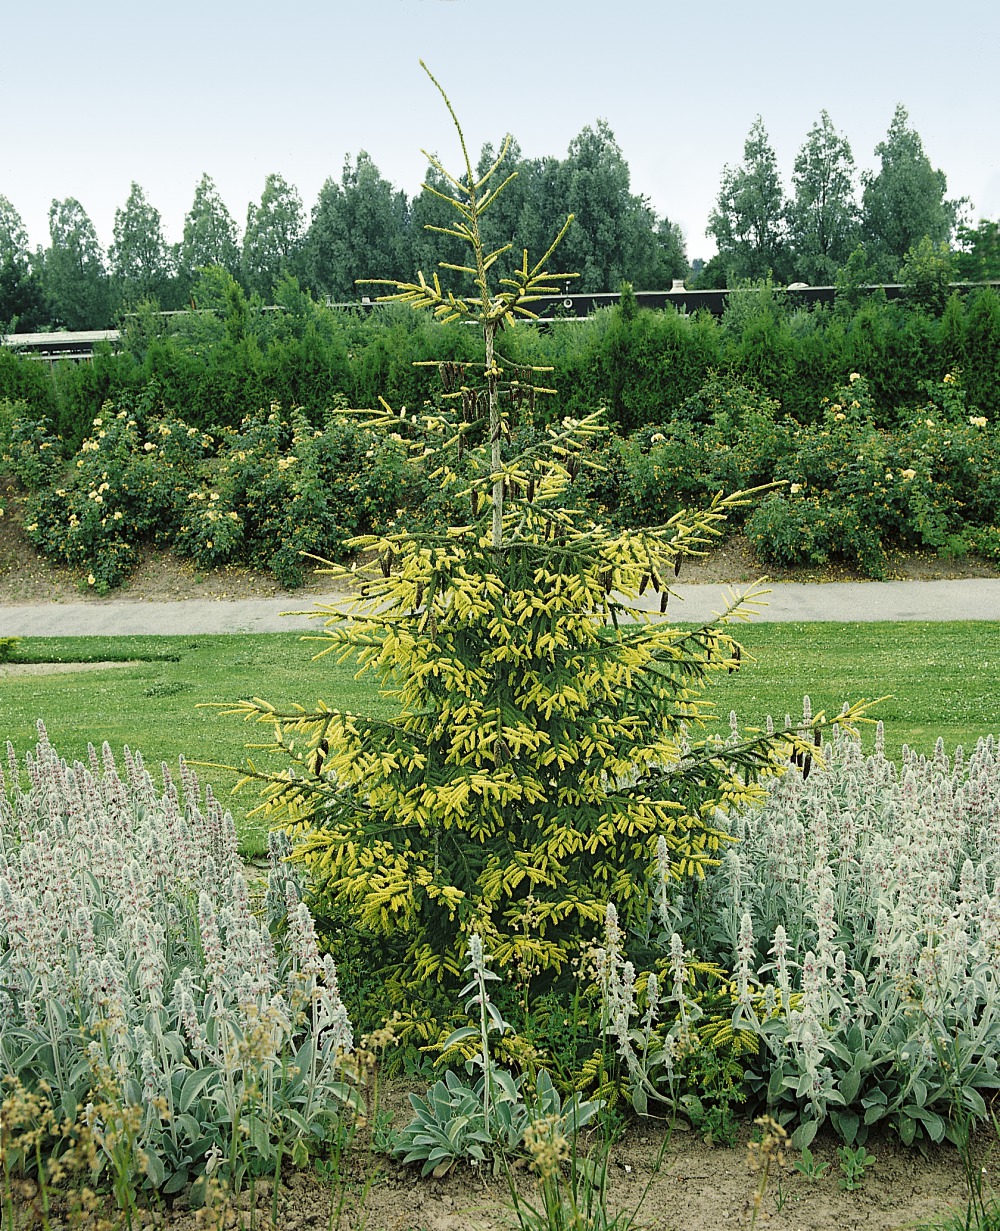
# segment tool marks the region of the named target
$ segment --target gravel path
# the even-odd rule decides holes
[[[318,626],[304,614],[288,615],[289,611],[309,611],[313,603],[337,603],[343,595],[305,596],[296,607],[294,600],[264,598],[229,600],[190,599],[170,602],[93,600],[83,603],[50,603],[39,606],[0,606],[0,636],[38,636],[168,634],[174,635],[249,632],[294,631]],[[777,582],[764,597],[754,618],[760,621],[885,621],[1000,620],[1000,579],[969,578],[956,580],[810,584]],[[667,609],[671,620],[702,623],[726,607],[732,595],[745,593],[748,587],[713,584],[677,585]],[[646,593],[641,605],[649,611],[658,611],[659,597]]]

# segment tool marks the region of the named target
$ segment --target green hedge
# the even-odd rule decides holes
[[[822,401],[850,371],[864,372],[876,403],[890,415],[921,400],[924,382],[961,370],[971,403],[992,419],[1000,415],[1000,299],[992,288],[954,296],[939,317],[909,303],[874,297],[858,305],[796,309],[770,287],[734,293],[723,317],[637,309],[630,298],[584,322],[558,321],[511,330],[500,339],[502,355],[511,362],[553,368],[550,383],[561,392],[544,404],[546,416],[577,415],[604,406],[622,434],[698,413],[692,402],[711,372],[768,394],[801,423],[817,422]],[[394,406],[418,407],[433,394],[434,370],[413,365],[430,357],[469,361],[476,342],[467,326],[442,324],[397,307],[383,307],[368,315],[332,310],[315,303],[290,280],[278,290],[279,310],[268,309],[233,283],[214,290],[217,311],[161,318],[148,308],[126,322],[121,352],[99,347],[92,363],[45,365],[6,353],[0,354],[0,398],[27,401],[36,418],[47,418],[73,449],[79,446],[105,401],[145,400],[209,433],[237,427],[246,415],[272,402],[299,407],[318,426],[332,405],[373,406],[381,394]]]

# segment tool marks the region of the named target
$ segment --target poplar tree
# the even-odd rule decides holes
[[[212,266],[220,267],[232,275],[239,273],[240,259],[236,224],[220,195],[214,182],[208,174],[204,174],[196,188],[191,208],[185,216],[178,261],[181,274],[186,282],[193,283],[198,270]]]
[[[730,281],[750,280],[757,281],[772,277],[780,280],[786,271],[786,206],[775,155],[761,117],[757,116],[744,145],[744,156],[742,166],[725,166],[716,205],[710,216],[706,233],[715,237],[720,257],[727,267]]]
[[[45,321],[44,300],[39,278],[32,266],[27,234],[22,218],[11,202],[0,194],[0,334],[9,331],[31,332]]]
[[[168,286],[175,265],[163,235],[160,212],[149,202],[142,188],[133,180],[125,206],[115,212],[113,239],[109,252],[110,267],[119,299],[130,306],[150,297],[161,299]]]
[[[908,113],[902,105],[898,105],[884,141],[876,146],[875,152],[880,161],[879,172],[865,175],[862,204],[864,241],[869,252],[878,262],[883,278],[894,279],[909,250],[916,247],[925,236],[935,245],[948,241],[955,224],[959,203],[945,200],[947,182],[944,172],[933,167],[923,148],[920,136],[910,124]]]
[[[792,178],[794,193],[788,213],[795,276],[811,283],[832,285],[838,269],[845,264],[859,241],[860,223],[855,191],[855,164],[849,143],[834,127],[825,109],[810,131],[796,158]]]
[[[298,273],[304,230],[303,206],[298,190],[279,174],[269,174],[266,178],[260,204],[249,203],[241,260],[242,276],[248,288],[269,299],[276,285],[285,275]]]
[[[408,209],[405,194],[383,177],[369,155],[361,150],[353,165],[345,160],[340,182],[329,179],[324,184],[312,213],[312,222],[305,240],[304,263],[309,285],[321,294],[340,300],[355,299],[357,281],[383,274],[400,277],[408,267]]]
[[[80,202],[73,197],[62,201],[54,200],[49,210],[50,246],[45,252],[43,282],[46,296],[56,321],[73,330],[97,329],[109,326],[111,317],[108,277],[104,254],[92,223]]]

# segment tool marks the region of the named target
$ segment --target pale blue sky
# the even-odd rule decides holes
[[[49,0],[44,6],[0,0],[0,190],[23,215],[33,245],[48,242],[47,212],[53,197],[76,196],[87,209],[105,246],[134,178],[161,212],[168,240],[178,240],[199,177],[207,170],[242,229],[248,200],[259,199],[266,173],[278,171],[299,188],[308,214],[326,177],[339,176],[345,154],[367,149],[383,173],[413,196],[425,171],[421,145],[454,162],[455,147],[446,112],[416,63],[422,56],[448,90],[474,150],[511,130],[528,156],[564,155],[570,139],[599,116],[607,119],[631,167],[633,189],[682,226],[691,258],[714,251],[703,233],[725,163],[737,163],[754,117],[761,113],[788,185],[796,152],[823,107],[851,143],[859,168],[874,167],[874,145],[883,138],[898,101],[904,103],[933,163],[947,173],[949,195],[972,197],[975,216],[1000,217],[1000,158],[996,134],[1000,115],[1000,9],[993,0],[793,2],[682,4],[667,0],[295,0],[283,7],[256,3]]]

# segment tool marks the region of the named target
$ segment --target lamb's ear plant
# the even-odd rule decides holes
[[[539,428],[533,418],[545,371],[515,366],[502,353],[503,331],[533,317],[532,304],[568,276],[552,269],[554,254],[571,218],[539,259],[523,258],[508,278],[496,274],[508,246],[488,250],[480,222],[510,183],[502,154],[481,176],[474,172],[463,133],[446,98],[459,140],[463,167],[456,176],[430,158],[447,189],[429,187],[453,212],[453,225],[437,229],[466,246],[468,263],[456,267],[472,285],[468,295],[444,290],[437,276],[387,284],[386,298],[480,330],[482,363],[439,363],[442,391],[437,405],[361,412],[371,422],[389,424],[409,441],[413,465],[427,468],[463,516],[445,529],[392,532],[353,541],[370,563],[326,570],[358,583],[352,601],[313,612],[327,624],[316,651],[355,660],[399,705],[395,718],[375,718],[314,706],[277,708],[258,698],[222,708],[270,728],[269,754],[247,763],[246,778],[263,782],[268,822],[288,827],[311,874],[316,905],[386,947],[386,996],[434,1019],[433,985],[456,982],[469,935],[481,934],[503,970],[519,962],[554,977],[599,929],[610,898],[630,923],[645,917],[658,840],[667,846],[671,877],[701,877],[726,842],[716,814],[759,795],[758,779],[784,767],[788,753],[812,757],[815,722],[805,732],[757,733],[735,743],[704,735],[712,710],[701,694],[710,677],[737,669],[741,655],[731,627],[753,608],[750,599],[734,602],[708,625],[682,631],[666,618],[671,582],[686,557],[704,550],[750,493],[735,493],[641,531],[616,531],[575,509],[574,477],[592,464],[592,446],[604,429],[600,412]],[[536,901],[537,926],[528,933],[517,926],[528,895]],[[641,596],[652,594],[654,612],[637,609]]]
[[[80,1124],[91,1146],[95,1169],[110,1183],[119,1206],[130,1216],[138,1198],[190,1189],[198,1202],[213,1177],[231,1191],[279,1167],[282,1154],[321,1149],[339,1120],[362,1107],[347,1061],[353,1038],[331,957],[320,956],[312,917],[294,887],[278,850],[263,918],[253,911],[231,817],[182,763],[180,792],[165,769],[162,787],[155,784],[138,755],[125,750],[125,773],[120,774],[109,747],[72,766],[59,759],[40,722],[38,745],[22,773],[8,743],[8,774],[0,776],[0,1074],[28,1099],[43,1097],[48,1111],[31,1130],[37,1149],[14,1157],[17,1169],[48,1174],[76,1138],[62,1126]],[[4,1139],[5,1188],[11,1159]]]
[[[794,1169],[811,1181],[818,1181],[830,1168],[830,1162],[821,1160],[816,1157],[809,1146],[803,1146],[799,1153],[799,1157],[793,1161],[792,1165]]]
[[[496,1062],[490,1040],[511,1030],[488,993],[488,984],[500,978],[490,969],[481,938],[475,933],[469,939],[466,973],[472,976],[460,995],[468,997],[464,1008],[470,1023],[453,1031],[444,1043],[443,1055],[463,1046],[470,1053],[465,1061],[465,1079],[452,1068],[423,1095],[409,1095],[415,1116],[399,1133],[391,1151],[408,1163],[422,1163],[422,1175],[443,1176],[462,1159],[476,1166],[490,1162],[496,1169],[506,1157],[523,1152],[533,1141],[532,1125],[544,1121],[550,1130],[575,1141],[577,1133],[599,1112],[602,1103],[575,1095],[564,1105],[546,1070],[539,1071],[532,1084],[527,1073],[514,1074]]]
[[[837,1185],[844,1191],[854,1191],[862,1187],[869,1169],[876,1161],[875,1156],[870,1154],[864,1146],[853,1148],[849,1146],[838,1147],[837,1153],[839,1169],[842,1175]]]
[[[606,1029],[617,1044],[637,1106],[675,1103],[679,1054],[725,1036],[741,1047],[747,1098],[791,1131],[791,1146],[802,1150],[826,1121],[850,1151],[861,1150],[876,1124],[892,1129],[904,1143],[951,1141],[964,1150],[971,1123],[988,1119],[987,1097],[1000,1087],[1000,1011],[995,960],[1000,938],[1000,757],[994,736],[981,737],[974,752],[947,757],[940,742],[932,758],[905,749],[901,769],[884,756],[884,731],[877,729],[873,754],[864,756],[859,740],[838,731],[827,748],[825,767],[807,777],[792,772],[772,781],[763,803],[732,811],[724,822],[735,841],[718,870],[693,895],[684,883],[672,886],[653,991],[641,1002],[617,917],[610,909],[602,964]],[[690,976],[697,962],[711,962],[729,973],[726,1000],[708,1011]],[[698,936],[699,954],[681,933]]]

